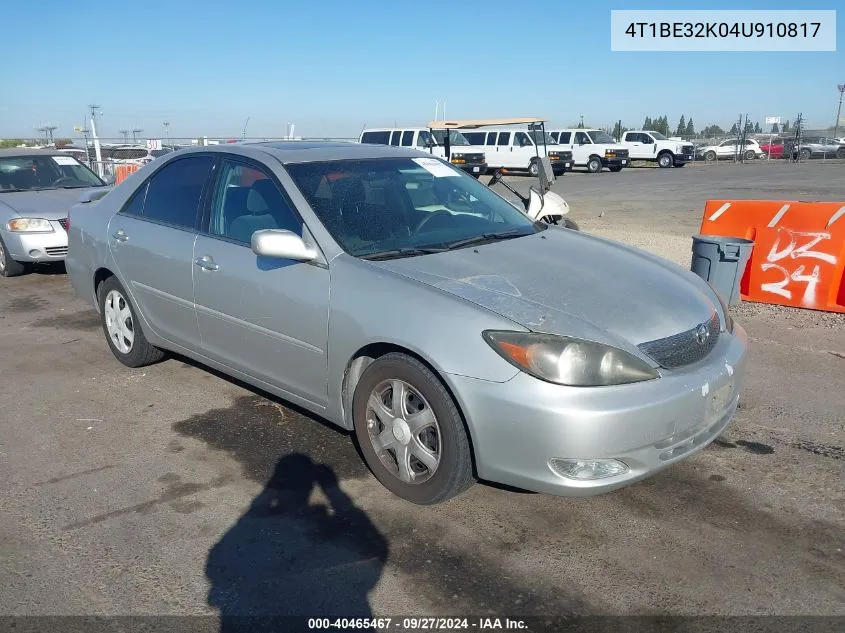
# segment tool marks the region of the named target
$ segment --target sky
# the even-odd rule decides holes
[[[845,82],[845,11],[837,17],[837,52],[774,53],[770,52],[611,52],[610,47],[610,9],[795,9],[797,3],[778,0],[759,2],[627,2],[515,1],[403,0],[291,0],[94,2],[34,0],[3,3],[4,58],[0,97],[0,138],[35,137],[35,129],[48,122],[56,126],[55,137],[74,136],[72,126],[83,124],[88,103],[102,106],[97,126],[102,137],[119,137],[121,129],[143,128],[140,138],[164,138],[164,121],[169,121],[169,137],[241,137],[269,137],[285,135],[287,123],[296,123],[295,134],[307,137],[357,137],[363,126],[424,125],[434,117],[436,100],[445,101],[448,118],[538,116],[558,126],[575,125],[583,114],[586,126],[611,126],[620,118],[626,127],[640,127],[645,117],[667,115],[673,128],[682,114],[693,118],[697,130],[713,122],[727,129],[743,112],[753,121],[776,115],[792,119],[801,111],[810,128],[833,125],[839,96],[836,85]],[[837,9],[842,0],[813,2],[807,9]]]

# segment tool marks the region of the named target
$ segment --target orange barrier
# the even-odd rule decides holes
[[[700,234],[746,238],[756,242],[740,283],[741,298],[750,301],[845,313],[845,202],[814,202],[747,200],[708,200],[700,227]]]
[[[115,179],[114,184],[117,185],[124,181],[131,174],[139,170],[141,165],[133,164],[120,164],[116,165],[115,172]]]

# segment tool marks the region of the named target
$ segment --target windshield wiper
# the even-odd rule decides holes
[[[359,257],[362,259],[373,261],[402,258],[444,252],[448,250],[447,248],[437,247],[418,247],[414,248],[402,248],[383,251],[368,254]]]
[[[511,230],[493,233],[485,233],[475,236],[452,242],[446,244],[447,249],[454,249],[472,245],[520,237],[532,234],[533,233],[527,233],[522,229]]]

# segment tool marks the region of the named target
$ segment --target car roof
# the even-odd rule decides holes
[[[0,149],[0,158],[11,157],[49,156],[62,155],[62,152],[54,149],[42,149],[34,148],[20,147],[18,148],[12,148]]]
[[[270,141],[272,142],[241,143],[196,147],[169,153],[167,157],[173,157],[205,152],[218,153],[228,153],[254,157],[259,153],[271,155],[284,164],[341,160],[385,158],[419,157],[430,153],[405,147],[371,144],[360,144],[356,142],[321,141]]]

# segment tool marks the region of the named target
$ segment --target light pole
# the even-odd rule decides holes
[[[170,122],[168,121],[164,121],[163,124],[165,131],[166,143],[169,148],[170,145],[169,132],[169,128]]]
[[[845,84],[840,84],[836,86],[840,93],[840,97],[838,105],[837,113],[833,136],[835,139],[837,136],[843,98],[843,95],[845,95]]]

